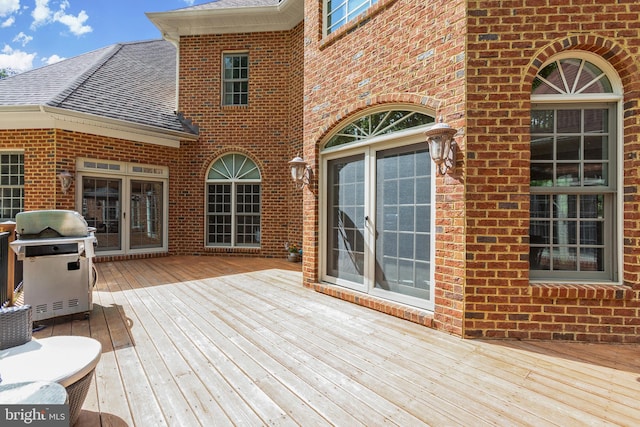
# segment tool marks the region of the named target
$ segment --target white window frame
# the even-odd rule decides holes
[[[250,76],[249,51],[230,51],[228,52],[223,52],[221,64],[221,105],[226,107],[241,106],[247,106],[249,103],[249,80]],[[226,71],[225,60],[228,57],[245,57],[247,62],[246,71],[247,69],[247,78],[226,78],[225,71]],[[229,94],[226,90],[226,83],[242,83],[246,83],[246,103],[237,103],[233,102],[229,103],[226,102],[227,95]],[[236,93],[236,91],[230,93],[233,99]]]
[[[3,156],[9,155],[10,156],[15,155],[22,156],[22,161],[21,165],[22,169],[22,184],[16,185],[9,184],[3,185],[0,181],[0,198],[4,199],[2,195],[4,189],[17,190],[21,190],[20,204],[21,204],[20,208],[18,212],[20,212],[24,210],[25,191],[24,186],[24,172],[25,160],[24,151],[20,150],[0,150],[0,155]],[[15,220],[15,214],[13,217],[5,218],[0,216],[0,220]],[[12,196],[9,200],[12,202],[15,200]],[[1,216],[4,212],[0,211]],[[0,168],[2,165],[0,162]],[[14,210],[13,206],[11,209]]]
[[[388,300],[428,310],[433,310],[435,305],[435,245],[436,241],[435,224],[436,213],[435,208],[435,179],[431,179],[431,223],[432,237],[430,243],[431,262],[432,267],[429,279],[430,285],[430,298],[427,300],[384,290],[375,287],[375,241],[376,205],[376,152],[425,142],[424,132],[434,125],[429,125],[416,127],[392,133],[375,136],[369,139],[332,147],[321,152],[321,169],[322,173],[319,180],[320,210],[319,214],[320,232],[320,245],[319,249],[320,261],[319,269],[322,281],[334,284]],[[365,172],[369,184],[365,191],[365,212],[369,219],[365,226],[364,247],[365,245],[364,284],[359,284],[327,275],[327,262],[326,245],[328,241],[327,217],[328,199],[328,161],[361,154],[364,154]],[[377,111],[382,109],[368,110],[367,114]],[[330,139],[331,135],[325,139],[325,143]],[[392,108],[396,110],[401,110],[406,108]]]
[[[250,157],[243,153],[227,153],[218,157],[211,163],[207,169],[207,178],[205,179],[204,196],[204,245],[208,248],[261,248],[261,239],[258,235],[258,244],[237,244],[237,238],[237,185],[252,185],[256,184],[260,186],[260,211],[259,215],[260,221],[260,229],[258,233],[261,234],[262,230],[263,190],[262,174],[256,162]],[[215,184],[227,185],[231,185],[230,200],[231,210],[229,214],[231,217],[231,240],[230,244],[210,243],[208,235],[209,217],[213,214],[209,212],[208,204],[209,190],[209,185],[217,185]],[[254,163],[260,176],[260,179],[243,179],[239,178],[217,179],[208,179],[209,172],[215,163],[223,157],[230,154],[242,156]]]
[[[349,8],[349,0],[336,0],[337,6],[330,10],[329,9],[331,0],[324,0],[323,7],[323,29],[324,37],[334,32],[343,26],[354,20],[368,10],[380,0],[361,0],[361,3],[355,9],[346,11],[345,16],[336,23],[329,27],[329,16],[336,12],[341,7]]]
[[[116,250],[99,252],[100,256],[131,254],[163,253],[168,251],[169,209],[169,168],[165,166],[141,164],[89,158],[77,158],[76,163],[76,171],[78,175],[78,182],[82,183],[83,177],[119,179],[121,183],[121,194],[119,218],[121,228],[129,230],[132,219],[129,215],[124,215],[131,212],[131,200],[130,189],[132,180],[140,180],[163,183],[163,201],[162,212],[163,220],[162,227],[163,233],[161,246],[148,248],[130,249],[131,244],[129,232],[121,233],[121,249]],[[82,184],[76,186],[77,190],[76,197],[76,205],[78,212],[82,212]]]
[[[608,278],[597,277],[589,279],[588,275],[570,271],[558,271],[530,270],[530,282],[537,283],[551,281],[561,283],[586,283],[621,284],[623,267],[623,240],[622,236],[623,226],[623,156],[623,87],[620,79],[615,69],[601,57],[590,52],[574,50],[557,54],[540,66],[541,71],[551,63],[563,59],[574,58],[589,61],[601,69],[610,81],[612,88],[612,93],[586,94],[559,94],[531,95],[531,109],[551,109],[573,105],[580,110],[591,107],[614,104],[615,116],[612,121],[616,127],[611,131],[615,138],[610,141],[611,149],[610,167],[615,168],[609,186],[615,189],[614,199],[610,211],[612,211],[610,228],[604,232],[608,235],[611,248],[609,257],[605,260],[609,265],[610,274]],[[567,191],[561,194],[575,194],[573,187],[566,187]],[[535,194],[536,189],[532,186],[530,191]]]

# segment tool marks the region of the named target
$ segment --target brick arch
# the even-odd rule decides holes
[[[366,110],[387,105],[390,107],[402,105],[408,106],[410,105],[427,110],[431,110],[435,113],[441,105],[441,101],[429,96],[407,93],[394,93],[392,94],[380,95],[362,100],[347,107],[343,111],[332,116],[329,122],[322,126],[315,140],[318,148],[322,148],[319,145],[335,128],[349,121],[359,113]]]
[[[544,63],[556,54],[572,50],[580,50],[590,52],[598,55],[608,62],[617,71],[624,86],[627,87],[631,82],[632,76],[638,76],[638,60],[616,41],[605,37],[586,34],[579,34],[577,35],[572,35],[553,41],[539,49],[532,58],[523,76],[522,87],[524,92],[529,93],[534,79]]]
[[[261,160],[250,152],[242,147],[227,147],[216,151],[212,153],[206,158],[202,161],[202,167],[200,173],[200,178],[201,182],[205,182],[207,178],[208,172],[212,165],[214,161],[228,153],[238,153],[244,155],[250,159],[256,164],[260,171],[261,179],[264,182],[265,168]]]

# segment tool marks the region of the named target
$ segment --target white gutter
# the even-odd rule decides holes
[[[291,29],[304,20],[304,0],[284,0],[276,5],[271,6],[225,7],[209,9],[183,10],[178,10],[166,12],[149,12],[145,15],[161,32],[163,37],[168,40],[177,41],[180,36],[191,35],[240,33],[251,32],[286,31]]]

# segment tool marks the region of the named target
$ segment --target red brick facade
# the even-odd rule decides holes
[[[353,115],[370,107],[406,105],[441,117],[454,128],[464,129],[466,122],[464,106],[465,76],[465,10],[462,2],[435,1],[426,5],[423,0],[400,1],[381,1],[355,22],[347,24],[326,38],[322,37],[322,15],[317,2],[308,0],[305,6],[305,115],[304,119],[305,159],[312,160],[317,171],[321,139],[335,127],[346,124]],[[434,326],[455,334],[462,335],[465,237],[464,232],[463,178],[459,173],[438,179],[436,201],[436,272]],[[304,229],[305,236],[304,259],[305,284],[312,286],[319,281],[318,200],[311,192],[305,192]],[[360,303],[425,324],[430,324],[429,316],[402,306],[359,295]],[[435,27],[431,24],[446,16],[441,25]],[[464,141],[459,137],[460,146],[464,148]],[[345,292],[325,291],[333,294]]]
[[[245,254],[283,258],[286,254],[284,247],[286,242],[301,243],[301,192],[293,187],[287,162],[302,149],[302,102],[301,91],[303,79],[301,58],[303,57],[302,24],[290,31],[284,32],[189,36],[180,39],[179,110],[199,128],[200,136],[197,142],[183,143],[180,149],[178,175],[179,191],[176,199],[170,201],[176,209],[173,224],[172,252],[187,254],[223,253],[228,254]],[[249,157],[259,166],[262,178],[262,240],[260,249],[224,248],[204,248],[204,201],[205,179],[212,162],[226,152],[239,152]],[[221,72],[223,52],[248,52],[249,60],[249,106],[221,106]]]
[[[306,0],[304,23],[282,32],[181,36],[180,43],[178,111],[200,128],[198,141],[183,141],[179,149],[57,130],[0,131],[0,147],[25,150],[25,209],[75,209],[74,185],[68,195],[60,192],[55,173],[63,169],[73,172],[78,156],[169,166],[169,253],[174,254],[226,254],[284,257],[284,242],[303,243],[303,285],[366,306],[468,338],[551,339],[631,343],[640,341],[640,140],[640,4],[635,1],[594,0],[554,1],[467,1],[381,0],[358,18],[328,36],[322,36],[322,1]],[[435,178],[435,285],[433,314],[321,282],[321,207],[318,180],[323,175],[321,153],[326,137],[368,109],[404,106],[444,120],[457,130],[458,155],[456,172]],[[529,279],[530,157],[531,92],[533,80],[547,59],[567,51],[586,51],[600,56],[616,70],[624,87],[621,120],[623,198],[618,231],[623,242],[621,284],[543,283]],[[246,155],[259,166],[262,177],[262,240],[260,249],[205,248],[205,179],[212,162],[229,151]],[[221,107],[221,58],[223,52],[248,52],[250,67],[248,107]],[[299,154],[313,167],[312,185],[301,190],[293,188],[287,161]]]
[[[285,242],[301,242],[302,193],[294,188],[287,163],[302,148],[302,24],[288,32],[247,34],[228,36],[198,36],[184,38],[181,43],[180,97],[178,110],[200,127],[199,141],[182,141],[180,148],[175,148],[62,130],[0,131],[0,148],[22,150],[25,157],[25,209],[80,209],[76,205],[76,182],[65,195],[61,191],[56,175],[63,169],[75,174],[76,159],[83,157],[103,160],[157,165],[169,167],[169,207],[168,246],[170,254],[198,254],[253,255],[269,257],[286,257]],[[205,180],[211,163],[226,152],[238,152],[248,156],[259,166],[262,178],[262,239],[260,248],[206,248],[204,240],[205,214]],[[248,51],[251,63],[249,107],[221,107],[220,86],[222,51]],[[119,259],[123,256],[110,256],[102,259]]]
[[[428,107],[462,132],[456,138],[460,148],[457,173],[437,179],[436,284],[433,326],[466,337],[579,340],[586,341],[638,342],[640,338],[640,285],[638,274],[638,151],[640,84],[640,5],[636,2],[575,1],[569,6],[564,2],[486,1],[464,2],[380,2],[357,20],[327,37],[322,37],[322,10],[316,1],[306,1],[305,41],[305,158],[317,161],[322,137],[359,110],[380,104],[406,102]],[[624,88],[624,229],[624,284],[543,283],[529,282],[529,156],[530,97],[533,79],[543,63],[555,54],[572,49],[594,52],[610,62],[620,75]],[[411,309],[319,283],[319,252],[305,258],[305,283],[327,293],[424,324],[431,324],[428,318]],[[310,192],[305,195],[305,254],[318,248],[318,202]]]
[[[464,336],[477,337],[627,342],[640,341],[639,221],[638,212],[638,156],[640,125],[638,106],[640,99],[640,5],[635,1],[574,1],[570,2],[516,1],[505,2],[485,1],[468,1],[467,90],[467,152],[475,154],[466,158],[466,254],[465,319]],[[532,82],[541,65],[555,54],[573,50],[589,51],[601,56],[613,66],[621,78],[625,93],[623,118],[624,230],[623,285],[561,284],[557,283],[533,284],[529,282],[529,113]]]

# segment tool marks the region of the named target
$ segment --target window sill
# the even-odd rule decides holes
[[[630,286],[620,285],[614,283],[608,284],[601,283],[595,284],[547,283],[530,283],[530,288],[531,296],[535,297],[552,298],[581,299],[621,300],[632,300],[635,296],[635,292]]]
[[[248,104],[244,105],[221,105],[221,109],[224,110],[242,110],[247,109],[249,108]]]
[[[379,0],[376,4],[371,7],[365,12],[353,20],[348,22],[330,34],[325,36],[321,35],[320,46],[320,50],[332,44],[336,41],[356,30],[358,28],[365,25],[369,20],[382,11],[388,8],[398,0]],[[321,31],[325,31],[321,25]]]
[[[261,253],[261,247],[240,247],[218,246],[206,246],[205,249],[207,253],[223,253],[227,254],[231,253],[240,254],[249,254],[253,255]]]

